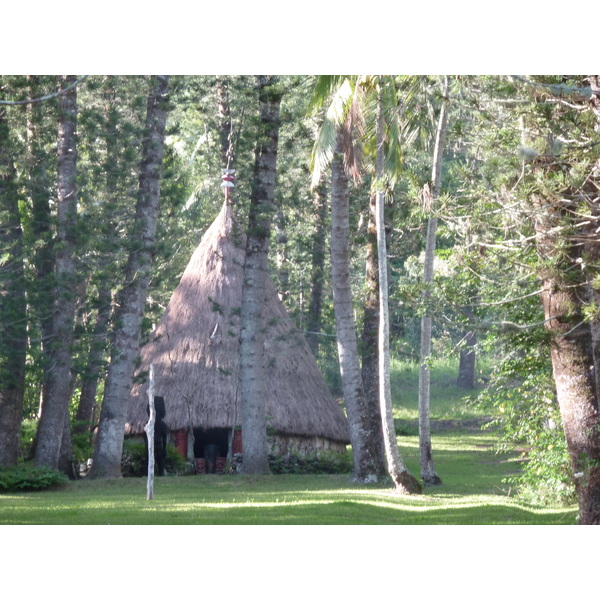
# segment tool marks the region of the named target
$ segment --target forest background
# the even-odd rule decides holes
[[[167,192],[165,196],[166,215],[167,217],[165,221],[165,229],[163,233],[167,233],[169,226],[171,228],[170,232],[177,231],[179,235],[179,227],[182,227],[182,223],[175,215],[178,209],[182,209],[187,201],[191,197],[184,190],[185,182],[183,182],[181,177],[167,177],[167,190],[170,183],[173,183],[173,194]],[[496,157],[495,152],[496,147],[494,144],[499,140],[494,141],[493,136],[495,135],[491,130],[488,132],[490,136],[489,140],[490,144],[485,150],[491,153],[494,158],[501,162],[506,159],[509,163],[513,160],[513,167],[522,165],[522,157],[514,154],[513,152],[518,145],[520,132],[519,128],[513,123],[510,128],[512,132],[503,132],[509,137],[510,141],[507,147],[513,144],[510,153],[507,149],[506,155],[502,152],[503,148],[501,145],[497,147],[501,150]],[[460,39],[461,36],[456,34],[457,31],[461,31],[458,25],[453,31],[453,36],[458,38],[454,47],[456,50],[456,56],[463,56],[472,46],[476,46],[484,35],[489,35],[489,31],[484,34],[485,28],[480,27],[475,29],[477,36],[482,36],[475,39],[471,37],[464,41]],[[165,297],[167,296],[168,284],[169,286],[167,279],[156,278],[156,291],[151,294],[152,303],[155,309],[160,309],[160,301],[161,285],[163,285],[162,292]],[[195,236],[202,228],[201,224],[203,218],[198,214],[194,216],[194,210],[198,209],[201,206],[196,202],[196,209],[193,204],[187,209],[192,211],[190,214],[190,218],[197,218],[197,231],[195,232],[190,231],[188,235]],[[426,172],[428,168],[427,164],[428,158],[427,154],[423,153],[420,158],[414,157],[415,164],[418,170],[419,160],[421,160],[420,166],[422,174]],[[427,68],[417,69],[417,71],[422,73],[425,72],[459,72],[448,66],[447,68],[443,69]],[[437,551],[434,551],[434,562],[437,555],[437,564],[440,565],[444,564],[444,560],[451,555]],[[505,318],[510,320],[511,324],[515,322],[515,318],[520,315],[523,316],[523,312],[516,315],[512,312],[508,313],[499,313],[498,315],[501,319]],[[495,534],[499,537],[494,538],[498,541],[498,552],[504,551],[499,549],[504,547],[509,543],[507,539],[503,538],[503,534]],[[183,162],[185,162],[185,155],[178,157],[173,144],[169,149],[170,160],[178,160],[183,158]],[[297,290],[300,286],[298,282],[301,280],[299,271],[291,274],[294,276],[293,283],[296,287],[296,298],[300,298]],[[442,537],[439,542],[441,548],[449,549],[453,543],[450,539]],[[558,69],[550,68],[547,67],[539,69],[527,69],[527,72],[559,72]],[[452,236],[447,230],[442,229],[441,239],[446,240],[450,248]],[[301,228],[299,227],[299,232],[295,232],[291,239],[300,240],[307,238],[305,231],[302,236]],[[506,72],[510,70],[510,72],[525,72],[525,69],[510,68],[512,69],[502,68],[497,68],[497,72]],[[174,253],[170,256],[177,256],[177,248],[172,247],[168,249],[164,247],[165,256],[169,256],[169,253]],[[355,225],[355,230],[358,234],[359,230],[358,225],[359,215],[358,211],[354,213]],[[279,72],[283,73],[287,72],[291,72],[295,69],[287,69],[281,67],[277,69],[273,69],[273,72]],[[291,191],[281,191],[281,199],[291,197]],[[365,194],[361,194],[357,190],[356,195],[359,199],[359,202],[365,203]],[[535,311],[539,310],[533,302],[531,304],[527,304],[527,311],[531,310]],[[33,72],[33,69],[23,68],[13,72],[18,73]],[[440,39],[447,39],[442,33],[442,28],[436,30],[434,27],[434,33],[437,31]],[[443,337],[450,335],[447,329],[446,329],[440,339],[444,339],[449,343],[449,337]],[[207,165],[203,165],[207,173],[210,172],[209,181],[212,177],[212,168]],[[477,71],[481,73],[482,69],[480,64],[475,70],[465,69],[464,72],[472,72]],[[452,570],[452,567],[447,565],[447,567],[440,567],[443,571],[445,568],[449,569],[445,571],[449,577]],[[297,315],[298,313],[300,301],[296,300],[296,307],[292,306],[292,310],[295,310]],[[480,539],[476,539],[472,541],[474,546],[481,545],[482,543]],[[485,569],[490,574],[494,572],[494,568],[490,566],[486,566]],[[87,70],[82,66],[78,69],[73,69],[73,71],[80,72],[86,72]],[[326,72],[329,70],[325,68],[322,69],[318,68],[313,70],[313,72]],[[506,29],[510,30],[509,20],[506,16],[506,20],[502,21],[506,24]],[[296,242],[295,252],[299,252],[302,245]],[[388,568],[392,568],[395,563],[394,559],[389,561]],[[450,565],[454,564],[456,571],[460,571],[460,566],[456,563],[451,562]],[[329,72],[339,72],[346,69],[334,68]],[[544,552],[540,552],[538,557],[542,563],[543,561]],[[417,45],[421,40],[418,42],[411,38],[409,45],[412,41],[413,47]],[[185,262],[185,258],[181,256],[175,260],[180,260],[183,266]],[[214,198],[218,197],[218,191],[215,185],[214,193]],[[256,72],[256,69],[251,69],[246,71],[249,75],[254,72]],[[560,72],[569,72],[569,68],[561,68]],[[408,195],[407,191],[409,183],[405,182],[403,185],[407,186],[404,193]],[[46,72],[56,72],[60,69],[53,68]],[[297,82],[298,78],[290,77],[290,84],[295,80]],[[222,69],[221,72],[232,72],[231,69]],[[160,56],[156,55],[157,59],[156,64],[160,64]],[[576,70],[580,72],[587,72],[587,70],[583,68]],[[293,106],[290,106],[286,109],[293,113]],[[148,68],[148,71],[156,72],[158,69]],[[347,70],[354,73],[357,69],[348,68]],[[419,545],[419,542],[412,538],[412,543]],[[373,71],[373,69],[364,68],[365,72]],[[244,69],[239,69],[234,72],[240,73],[244,71]],[[98,71],[111,71],[110,69],[98,69]],[[457,139],[461,139],[459,135],[454,140],[455,145],[457,143]],[[294,163],[293,156],[289,164],[293,165]],[[389,71],[397,71],[400,69],[386,69]],[[304,69],[298,69],[298,73],[306,71]],[[139,72],[139,69],[132,69],[132,72]],[[493,72],[494,69],[487,70],[483,69],[487,72]],[[165,239],[174,239],[166,235],[165,235]],[[415,294],[418,286],[412,289]],[[216,69],[212,72],[219,72],[221,69]],[[210,220],[208,216],[206,216],[206,223]],[[43,539],[44,535],[40,533],[40,539]],[[494,550],[488,547],[488,551],[493,552]],[[515,66],[515,62],[512,62],[510,66]],[[238,39],[243,39],[242,36],[238,35]],[[523,323],[528,322],[525,320],[517,323]],[[567,67],[562,63],[560,67]],[[293,166],[289,166],[290,170],[293,170]],[[58,571],[58,568],[54,567],[54,571]],[[325,66],[328,63],[319,63]],[[215,180],[212,180],[212,185],[215,184]],[[168,71],[174,71],[171,69],[164,69]],[[542,20],[541,24],[543,28],[544,23]],[[502,177],[501,172],[497,177]],[[523,54],[528,55],[527,50]],[[62,69],[62,71],[68,71],[68,69]],[[463,79],[469,79],[466,75]],[[93,181],[91,175],[89,181]],[[443,253],[440,253],[440,256],[444,257]],[[342,568],[342,565],[338,565],[338,568]],[[117,72],[114,68],[112,72]],[[41,544],[42,549],[45,544]],[[485,76],[482,81],[486,80]],[[302,89],[300,85],[298,89]],[[172,131],[170,135],[174,135]],[[415,185],[415,189],[419,186]],[[210,206],[209,202],[206,206]],[[297,224],[295,220],[293,224]],[[419,261],[415,261],[415,267],[417,262]],[[110,542],[106,541],[106,545]],[[553,63],[558,65],[558,62]],[[306,253],[306,248],[303,249]],[[307,149],[309,145],[307,142]],[[89,150],[92,152],[93,148]],[[306,69],[308,72],[310,69]],[[591,71],[593,69],[587,69]],[[418,226],[416,230],[418,232]],[[442,244],[442,250],[444,249]],[[152,312],[149,313],[151,316]]]

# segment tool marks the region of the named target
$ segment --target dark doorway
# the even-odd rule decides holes
[[[194,455],[195,459],[204,459],[205,473],[214,473],[222,471],[228,452],[228,446],[229,430],[225,428],[201,429],[202,428],[194,429]]]

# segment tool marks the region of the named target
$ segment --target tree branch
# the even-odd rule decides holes
[[[90,77],[87,75],[80,78],[65,88],[51,94],[42,97],[31,99],[15,101],[0,100],[0,105],[8,105],[12,106],[21,105],[32,104],[42,102],[63,95],[88,77]]]

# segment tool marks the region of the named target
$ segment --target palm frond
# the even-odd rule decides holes
[[[308,115],[314,115],[325,105],[336,89],[341,86],[346,76],[340,75],[322,75],[317,78],[317,80],[313,90],[313,94],[308,105]]]
[[[312,178],[311,187],[318,185],[322,172],[332,162],[338,139],[338,135],[347,117],[352,102],[353,94],[353,86],[348,78],[344,78],[341,84],[337,87],[327,111],[317,139],[315,143],[311,157],[311,169],[313,174]]]

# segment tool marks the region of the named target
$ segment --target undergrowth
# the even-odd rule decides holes
[[[61,472],[48,468],[42,467],[36,468],[28,464],[19,464],[21,465],[7,467],[0,469],[0,492],[32,491],[43,490],[60,486],[68,482],[68,477]]]

